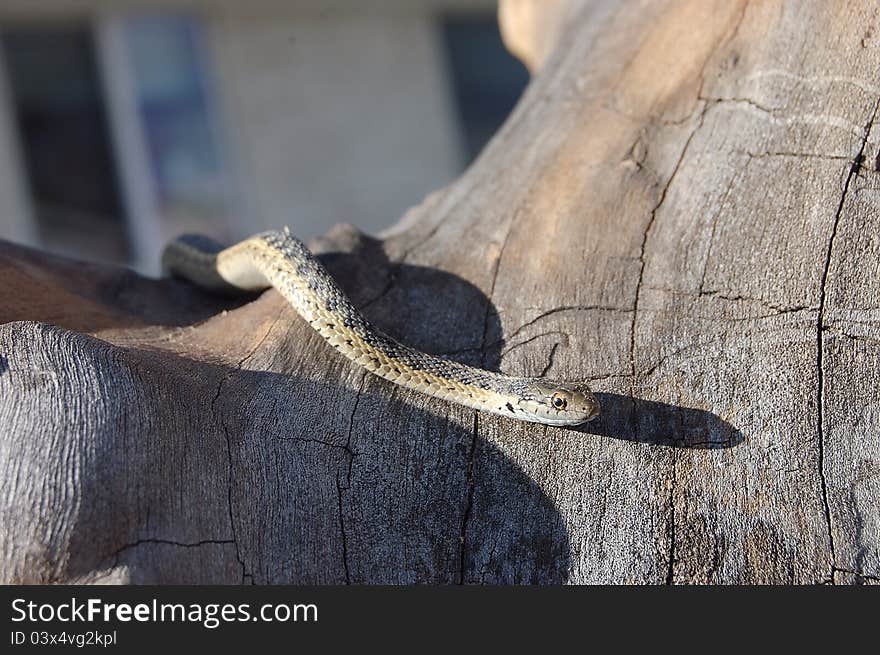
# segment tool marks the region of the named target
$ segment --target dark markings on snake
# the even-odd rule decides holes
[[[430,355],[399,343],[376,328],[358,311],[333,279],[302,243],[286,231],[259,235],[227,249],[200,247],[202,242],[183,239],[169,244],[163,259],[169,271],[209,288],[239,287],[238,280],[244,276],[246,283],[242,288],[253,287],[251,268],[271,282],[314,328],[350,359],[383,377],[431,396],[446,397],[461,402],[456,396],[468,399],[466,405],[508,415],[520,415],[527,420],[556,423],[556,416],[548,417],[543,408],[546,387],[561,384],[554,381],[512,377],[497,372],[470,367],[459,362]],[[582,405],[598,405],[583,384],[579,383],[576,393],[584,396]],[[590,419],[585,411],[572,418]],[[502,397],[490,400],[496,394]]]

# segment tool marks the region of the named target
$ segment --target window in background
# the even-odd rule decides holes
[[[100,258],[122,262],[128,257],[129,248],[114,159],[107,124],[91,31],[87,25],[6,28],[0,34],[28,182],[40,241],[48,249],[75,255],[100,253]]]
[[[174,232],[184,229],[220,233],[224,231],[228,190],[221,161],[204,65],[201,55],[201,35],[198,20],[185,15],[163,14],[127,18],[124,29],[139,115],[150,165],[158,208],[167,226]]]
[[[491,14],[472,16],[449,16],[442,19],[442,29],[456,105],[461,126],[465,154],[468,163],[474,159],[510,113],[528,82],[529,76],[524,66],[506,50],[501,37],[496,16]]]

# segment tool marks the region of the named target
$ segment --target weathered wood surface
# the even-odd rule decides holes
[[[879,31],[877,3],[688,1],[546,3],[562,20],[515,0],[503,5],[504,35],[536,74],[526,96],[489,147],[460,180],[427,198],[378,241],[341,226],[316,244],[331,271],[376,324],[412,346],[520,374],[590,378],[601,395],[604,416],[581,431],[526,425],[429,399],[366,375],[326,346],[273,291],[232,304],[177,283],[63,262],[6,245],[0,251],[0,452],[3,581],[71,581],[316,583],[437,582],[856,583],[880,580],[880,174],[878,170]]]

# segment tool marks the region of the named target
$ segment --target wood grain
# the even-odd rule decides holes
[[[876,121],[880,95],[877,3],[797,2],[553,2],[565,25],[546,15],[521,29],[518,51],[535,53],[536,76],[509,120],[465,175],[412,209],[378,240],[341,225],[313,244],[335,277],[375,324],[411,346],[515,374],[591,379],[603,405],[603,418],[580,429],[549,428],[481,414],[395,387],[360,370],[336,354],[272,292],[236,301],[210,297],[179,283],[53,260],[4,243],[0,249],[5,284],[0,332],[0,578],[8,582],[419,583],[876,583],[880,577],[880,204]]]

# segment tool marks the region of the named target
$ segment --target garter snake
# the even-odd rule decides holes
[[[169,243],[163,254],[163,269],[211,291],[254,291],[273,286],[307,322],[335,349],[360,366],[389,381],[431,396],[480,410],[522,420],[551,425],[576,425],[590,420],[599,414],[599,404],[586,383],[556,381],[544,378],[515,377],[481,369],[422,352],[399,343],[370,324],[305,245],[286,230],[262,233],[222,250],[205,238],[191,235],[181,237]]]

